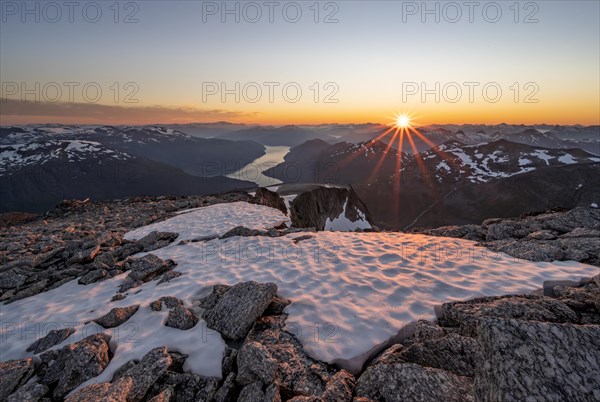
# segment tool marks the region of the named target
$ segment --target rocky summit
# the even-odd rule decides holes
[[[41,216],[7,221],[0,230],[0,294],[2,315],[48,297],[48,317],[38,317],[53,323],[29,338],[16,323],[3,323],[3,337],[18,334],[21,341],[7,344],[11,358],[0,357],[0,401],[109,401],[113,402],[256,401],[332,402],[337,401],[514,401],[529,400],[600,401],[600,274],[577,281],[539,283],[538,292],[489,295],[460,300],[449,300],[438,306],[432,320],[416,320],[393,331],[397,334],[362,352],[363,359],[351,366],[345,359],[319,358],[320,347],[344,357],[346,345],[334,336],[344,329],[316,323],[311,333],[297,323],[298,314],[315,302],[299,294],[290,297],[288,282],[296,280],[282,271],[299,269],[297,265],[279,266],[273,281],[249,280],[243,272],[250,259],[236,262],[225,284],[215,270],[212,282],[194,289],[191,269],[210,269],[204,260],[210,245],[253,241],[257,244],[288,239],[295,248],[315,241],[326,227],[338,218],[357,225],[343,236],[359,235],[354,242],[402,234],[380,232],[374,226],[365,231],[362,222],[370,222],[370,214],[350,187],[308,189],[292,198],[263,188],[254,195],[242,192],[206,197],[146,197],[103,202],[70,201]],[[510,219],[489,220],[478,226],[433,228],[426,234],[472,240],[489,249],[532,261],[577,260],[600,266],[598,235],[600,217],[597,210],[578,208]],[[240,202],[280,214],[271,227],[252,224],[253,214],[239,221],[230,217],[234,210],[228,210],[220,233],[210,235],[183,234],[176,218],[222,204]],[[76,310],[85,300],[60,298],[66,289],[103,302]],[[164,230],[154,230],[136,239],[126,233],[148,225],[164,223]],[[90,318],[83,323],[57,323],[71,312]],[[363,302],[347,293],[345,307],[351,309]],[[191,265],[184,256],[195,249]],[[331,308],[321,303],[314,311]]]

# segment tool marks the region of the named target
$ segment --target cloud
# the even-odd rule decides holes
[[[12,124],[43,123],[88,124],[142,124],[165,123],[185,123],[224,120],[233,120],[244,118],[255,117],[257,113],[247,113],[217,109],[201,109],[190,107],[156,105],[152,106],[134,106],[108,105],[88,103],[63,103],[39,102],[2,98],[0,102],[0,124]]]

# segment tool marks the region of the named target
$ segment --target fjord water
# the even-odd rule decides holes
[[[282,183],[281,180],[263,175],[262,172],[283,162],[285,155],[289,152],[290,148],[289,146],[269,146],[265,145],[266,153],[249,164],[233,173],[227,175],[227,177],[242,180],[254,182],[259,186],[263,187]]]

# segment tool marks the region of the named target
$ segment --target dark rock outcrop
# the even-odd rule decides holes
[[[0,400],[4,400],[16,390],[27,382],[34,372],[33,358],[27,358],[22,360],[12,360],[4,362],[0,362]]]
[[[301,343],[292,335],[283,329],[286,316],[269,316],[259,318],[247,337],[237,356],[238,375],[236,380],[240,385],[248,386],[254,383],[275,384],[279,389],[282,397],[286,399],[296,396],[310,396],[321,397],[327,389],[328,384],[333,381],[334,373],[324,363],[311,359],[303,349]],[[340,378],[336,378],[336,382],[332,384],[329,392],[333,393],[336,389],[345,390],[346,386],[337,382],[341,381],[350,387],[352,382],[344,380],[353,377],[346,373]]]
[[[528,295],[509,296],[489,297],[478,298],[463,302],[443,303],[441,316],[439,320],[442,325],[454,327],[458,327],[461,333],[468,336],[476,335],[477,320],[482,317],[500,317],[526,320],[543,321],[561,323],[578,323],[577,314],[562,302],[548,297]]]
[[[202,315],[206,322],[208,327],[221,333],[226,339],[239,340],[244,338],[252,326],[255,320],[262,315],[273,299],[277,291],[277,286],[273,283],[261,284],[251,281],[237,284],[229,288],[221,286],[214,289],[213,293],[206,298],[200,301],[200,306],[206,309]]]
[[[378,364],[368,368],[360,377],[357,382],[355,391],[356,397],[363,397],[375,401],[383,400],[391,402],[422,401],[474,401],[472,378],[458,376],[443,370],[426,367],[411,363],[398,363],[394,364]]]
[[[15,392],[8,397],[7,402],[36,402],[41,400],[46,394],[50,390],[47,386],[37,383],[29,383],[19,388],[16,392]]]
[[[288,215],[287,207],[286,207],[284,199],[277,193],[269,190],[267,188],[259,187],[254,197],[251,202],[252,203],[266,206],[280,210],[283,214]]]
[[[319,230],[324,230],[327,220],[333,220],[343,214],[348,219],[353,222],[360,220],[365,220],[370,223],[372,222],[370,212],[351,187],[337,186],[339,187],[320,187],[300,193],[290,204],[290,215],[292,227],[303,228],[309,228],[313,227]]]
[[[475,394],[478,400],[488,401],[509,400],[600,400],[600,325],[580,325],[534,322],[497,318],[482,318],[479,322],[478,337],[482,352],[482,362],[477,371],[475,383]]]
[[[196,325],[199,319],[191,310],[186,308],[183,301],[174,297],[161,297],[161,298],[151,303],[150,308],[154,311],[159,311],[165,308],[169,310],[168,318],[165,324],[166,326],[183,330],[187,330],[190,329]]]
[[[126,307],[120,307],[111,309],[108,313],[103,316],[93,321],[105,328],[112,328],[117,327],[121,325],[130,319],[139,309],[139,305],[133,305]]]
[[[70,336],[75,332],[75,328],[66,328],[58,330],[52,330],[45,336],[37,340],[29,346],[26,350],[28,352],[33,352],[34,354],[38,354],[43,352],[52,347],[62,342]]]
[[[487,219],[480,225],[449,226],[432,229],[417,230],[422,233],[439,236],[455,237],[479,241],[483,245],[494,251],[503,252],[517,258],[534,261],[574,260],[600,266],[600,210],[595,208],[587,208],[580,207],[569,210],[556,210],[509,219]]]
[[[71,391],[85,381],[100,374],[108,365],[110,358],[109,342],[110,336],[103,334],[96,334],[87,337],[81,341],[66,346],[58,351],[54,360],[45,371],[44,376],[40,379],[40,383],[55,388],[52,394],[55,399],[63,398]]]
[[[132,270],[124,280],[120,288],[121,293],[127,290],[140,285],[151,280],[160,275],[172,269],[176,264],[171,260],[167,260],[165,261],[152,254],[148,254],[140,258],[133,259],[126,261],[125,266],[126,268]]]

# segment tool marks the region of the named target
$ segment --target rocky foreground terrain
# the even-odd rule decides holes
[[[442,304],[436,322],[419,321],[401,331],[397,341],[371,360],[356,375],[310,357],[294,334],[285,331],[285,307],[295,302],[279,296],[276,283],[241,282],[233,285],[217,285],[190,308],[176,297],[162,297],[145,306],[116,307],[93,320],[103,328],[115,328],[127,322],[141,307],[168,314],[164,325],[188,332],[204,319],[208,328],[219,332],[228,345],[222,360],[222,378],[200,376],[183,370],[187,356],[164,346],[155,347],[139,360],[130,361],[117,370],[110,381],[80,386],[105,371],[114,354],[109,335],[100,332],[55,349],[72,335],[73,328],[58,328],[35,340],[27,349],[34,357],[0,362],[0,401],[258,401],[453,401],[546,400],[587,401],[600,400],[600,275],[570,286],[550,286],[542,294],[506,295]],[[167,282],[178,276],[176,263],[148,254],[136,258],[135,253],[153,251],[177,240],[177,233],[154,232],[136,242],[122,238],[131,229],[170,217],[180,210],[239,200],[285,209],[285,201],[276,194],[262,189],[255,196],[240,192],[211,197],[170,197],[138,198],[109,202],[66,201],[41,217],[24,216],[20,224],[14,215],[0,231],[0,309],[11,309],[11,302],[44,292],[73,280],[89,285],[126,272],[128,274],[114,300],[121,300],[146,281]],[[482,226],[450,227],[431,230],[427,233],[478,240],[482,245],[521,258],[545,261],[571,259],[600,265],[600,212],[589,207],[513,219],[486,221]],[[222,236],[281,236],[292,231],[305,231],[307,236],[327,218],[340,215],[340,200],[354,198],[350,189],[315,190],[301,198],[303,204],[290,207],[291,226],[259,231],[238,227]],[[364,207],[357,198],[355,211]],[[349,197],[339,197],[344,190]]]

